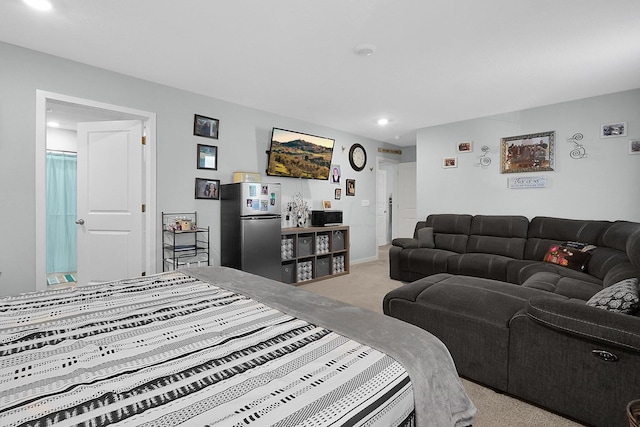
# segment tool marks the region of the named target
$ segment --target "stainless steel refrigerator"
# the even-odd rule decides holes
[[[281,185],[272,183],[234,183],[221,185],[220,189],[221,211],[221,265],[230,267],[280,281],[281,277]]]

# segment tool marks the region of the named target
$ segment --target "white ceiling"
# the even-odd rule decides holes
[[[2,41],[193,92],[292,117],[403,146],[415,144],[415,130],[423,127],[620,91],[640,87],[640,0],[225,0],[51,0],[55,9],[47,13],[31,10],[20,0],[0,1],[0,37]],[[366,42],[378,47],[374,56],[356,56],[353,48]],[[385,128],[375,124],[379,117],[388,117],[390,122]]]

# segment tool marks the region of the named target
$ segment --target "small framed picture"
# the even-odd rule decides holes
[[[629,141],[629,154],[640,154],[640,139],[633,139]]]
[[[471,141],[465,141],[457,143],[456,148],[458,153],[471,153],[473,150],[473,142]]]
[[[604,138],[621,137],[627,135],[627,122],[615,122],[613,123],[601,124],[600,138]]]
[[[336,188],[334,194],[334,199],[336,200],[340,200],[341,198],[341,190],[340,188]]]
[[[453,156],[454,157],[444,157],[443,160],[442,167],[445,168],[457,168],[457,157]]]
[[[349,196],[355,196],[355,179],[347,179],[346,182],[346,195]]]
[[[333,184],[340,184],[341,171],[340,170],[340,165],[336,164],[331,164],[331,169],[330,182]]]
[[[219,195],[220,180],[200,178],[195,178],[195,199],[204,199],[219,200],[220,196]]]
[[[197,168],[202,169],[217,170],[217,158],[218,146],[213,146],[199,144],[197,146]]]
[[[328,210],[331,209],[331,201],[329,200],[323,200],[323,208],[324,210]]]
[[[211,138],[214,139],[218,139],[219,125],[219,120],[195,114],[194,117],[194,135],[198,136]]]

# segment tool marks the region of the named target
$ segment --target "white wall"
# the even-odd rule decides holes
[[[417,136],[417,217],[421,219],[432,213],[516,214],[532,217],[541,215],[580,219],[592,219],[640,221],[640,155],[628,155],[629,139],[640,139],[640,89],[619,93],[426,128],[419,130]],[[500,138],[547,131],[556,131],[555,171],[533,173],[501,174]],[[507,178],[515,176],[547,176],[547,187],[535,189],[507,189]],[[600,124],[627,121],[628,136],[603,139],[599,138]],[[588,154],[585,159],[572,159],[568,153],[576,146],[566,140],[579,131],[584,135],[583,144]],[[484,144],[490,147],[491,166],[485,168],[478,166],[478,160],[482,153],[480,149]],[[473,153],[456,154],[456,142],[472,140],[474,144]],[[458,168],[443,169],[441,163],[444,156],[458,156]]]
[[[183,91],[0,42],[0,94],[0,224],[22,224],[4,228],[0,248],[0,296],[35,290],[35,133],[36,89],[156,113],[157,117],[157,224],[161,223],[160,212],[198,211],[201,226],[211,226],[213,261],[219,266],[219,201],[194,199],[194,181],[196,177],[220,179],[222,183],[231,182],[233,171],[256,171],[265,174],[271,129],[277,127],[333,138],[336,142],[333,163],[341,164],[343,195],[341,201],[334,201],[334,209],[343,209],[345,224],[351,226],[351,261],[370,259],[377,256],[375,233],[375,169],[370,172],[369,167],[374,166],[378,147],[397,149],[398,147],[333,129],[328,125],[324,126],[294,119]],[[322,199],[333,199],[335,186],[326,181],[263,178],[268,182],[282,182],[285,201],[299,191],[313,208],[320,208]],[[220,120],[219,140],[193,136],[193,118],[195,113]],[[197,170],[196,165],[196,147],[200,143],[218,146],[218,171]],[[353,172],[348,163],[348,148],[355,142],[361,143],[369,153],[367,167],[362,172]],[[344,179],[356,178],[356,197],[347,197],[344,193]],[[362,200],[371,200],[369,206],[363,207]],[[380,154],[394,159],[398,155]],[[161,242],[159,229],[156,238]]]

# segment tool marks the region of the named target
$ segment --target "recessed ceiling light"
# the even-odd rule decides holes
[[[48,123],[47,121],[47,126],[50,127],[57,128],[61,125],[57,122],[53,121],[49,121]]]
[[[375,53],[377,49],[375,45],[369,44],[363,44],[356,46],[354,49],[355,53],[359,55],[360,56],[371,56]]]
[[[27,5],[35,9],[43,11],[47,11],[52,9],[52,5],[49,0],[23,0]]]
[[[389,122],[389,120],[385,118],[380,118],[379,120],[378,118],[377,124],[383,126],[388,124]]]

